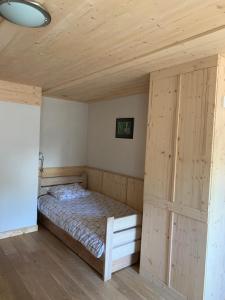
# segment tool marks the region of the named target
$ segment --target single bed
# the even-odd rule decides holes
[[[39,218],[39,222],[49,229],[55,235],[98,272],[102,275],[105,281],[110,279],[113,272],[120,270],[137,262],[139,258],[142,216],[138,212],[124,204],[110,198],[102,194],[90,191],[83,197],[66,201],[59,201],[51,195],[46,194],[50,187],[62,184],[78,183],[85,188],[87,187],[87,176],[85,174],[81,176],[74,176],[47,178],[40,178],[40,196],[38,202]]]

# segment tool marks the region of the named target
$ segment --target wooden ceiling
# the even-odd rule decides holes
[[[48,27],[39,29],[30,29],[19,27],[1,19],[0,24],[0,80],[5,80],[34,85],[42,87],[45,95],[80,101],[92,101],[143,92],[147,92],[149,72],[176,64],[222,52],[225,50],[225,1],[194,0],[78,0],[46,0],[45,5],[49,10],[52,16],[52,22]]]

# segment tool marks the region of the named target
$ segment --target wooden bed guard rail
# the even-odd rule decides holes
[[[114,217],[107,218],[106,236],[105,251],[104,272],[103,276],[105,281],[111,279],[112,273],[130,265],[134,264],[139,259],[139,255],[141,243],[141,234],[142,214],[137,214],[129,216],[115,219]]]

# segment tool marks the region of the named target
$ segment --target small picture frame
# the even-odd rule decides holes
[[[134,125],[134,118],[117,118],[116,121],[116,132],[115,136],[116,138],[129,139],[133,139]]]

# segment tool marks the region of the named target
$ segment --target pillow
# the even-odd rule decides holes
[[[63,185],[55,186],[50,188],[48,192],[48,194],[52,195],[52,196],[61,201],[68,200],[76,199],[90,195],[90,192],[82,188],[78,183],[73,183],[75,184]]]
[[[49,190],[49,187],[41,187],[39,190],[39,197],[47,194]]]

